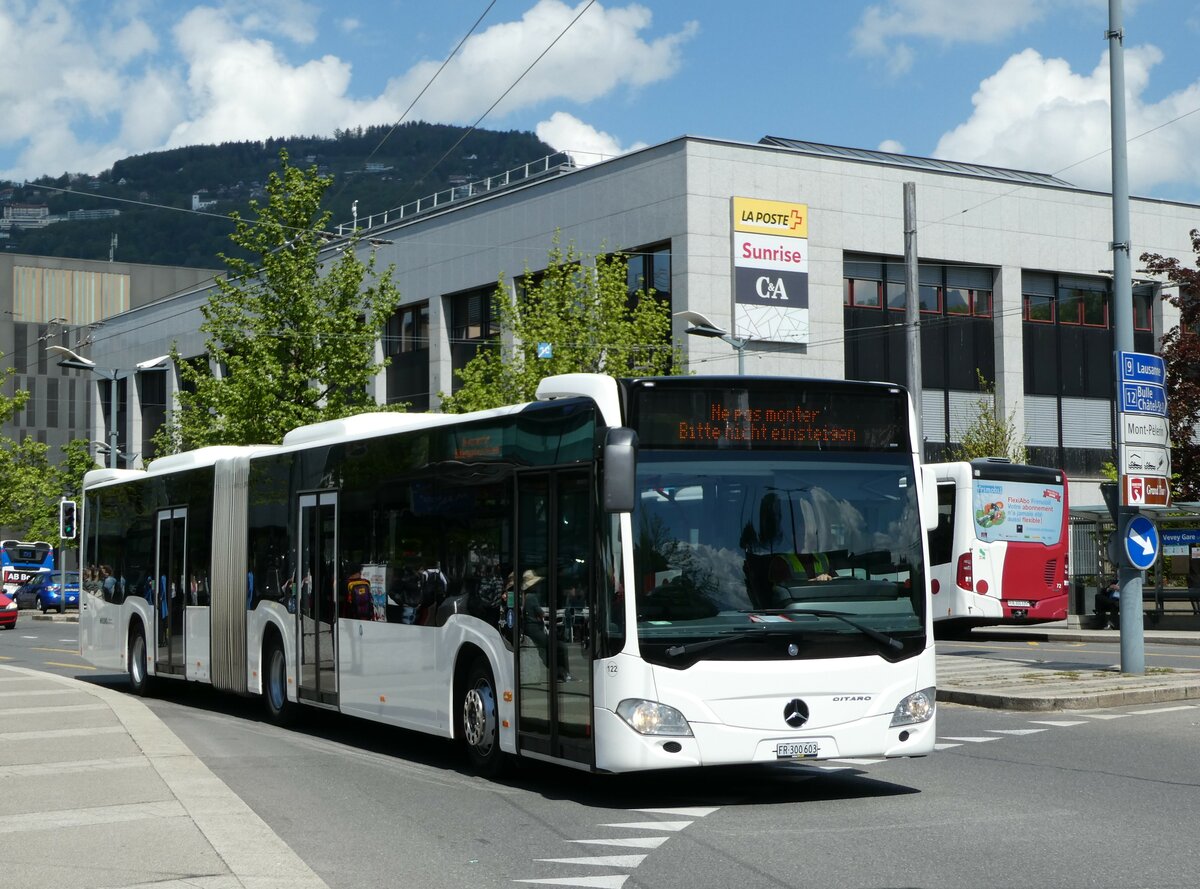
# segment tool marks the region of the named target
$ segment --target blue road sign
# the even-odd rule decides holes
[[[1165,387],[1165,361],[1161,356],[1152,354],[1121,351],[1118,358],[1119,378],[1121,382],[1146,383]]]
[[[1144,516],[1135,516],[1126,526],[1123,542],[1126,552],[1133,567],[1142,570],[1150,569],[1157,557],[1160,544],[1160,536],[1156,525],[1149,519]]]
[[[538,359],[551,359],[553,356],[553,348],[551,343],[542,341],[538,343],[536,349],[536,354]]]
[[[1153,384],[1122,381],[1120,410],[1124,413],[1132,413],[1149,414],[1163,417],[1167,416],[1167,407],[1166,392],[1164,386]]]

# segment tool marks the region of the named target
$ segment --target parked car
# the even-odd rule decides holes
[[[15,627],[18,615],[18,607],[16,601],[0,591],[0,629],[11,629]]]
[[[17,589],[15,595],[19,604],[23,607],[28,607],[30,603],[36,608],[44,613],[52,609],[61,611],[64,607],[79,608],[80,580],[78,571],[66,571],[66,599],[63,603],[60,571],[40,575],[33,581]]]

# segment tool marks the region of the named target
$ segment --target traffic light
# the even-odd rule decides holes
[[[60,538],[64,540],[72,540],[76,538],[77,534],[76,516],[77,512],[76,508],[77,504],[72,500],[62,500],[60,504]]]

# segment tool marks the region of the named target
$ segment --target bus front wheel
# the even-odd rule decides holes
[[[128,670],[131,688],[135,695],[144,696],[148,693],[150,686],[150,679],[147,669],[147,650],[144,632],[138,626],[133,632],[130,638],[128,656]]]
[[[468,757],[475,772],[486,777],[496,776],[503,770],[504,756],[499,745],[499,722],[494,679],[487,661],[481,657],[476,657],[468,670],[460,707],[460,734],[466,745]]]
[[[263,691],[263,698],[270,720],[277,725],[285,725],[291,721],[296,707],[288,700],[287,683],[287,666],[286,657],[282,644],[277,640],[273,640],[266,651]]]

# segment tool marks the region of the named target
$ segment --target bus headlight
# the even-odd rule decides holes
[[[927,721],[933,717],[935,710],[936,690],[933,686],[911,694],[902,699],[894,711],[890,726],[894,727],[919,723]]]
[[[626,699],[617,706],[616,713],[636,731],[642,734],[655,735],[691,736],[692,732],[686,718],[676,709],[657,702],[641,699]]]

